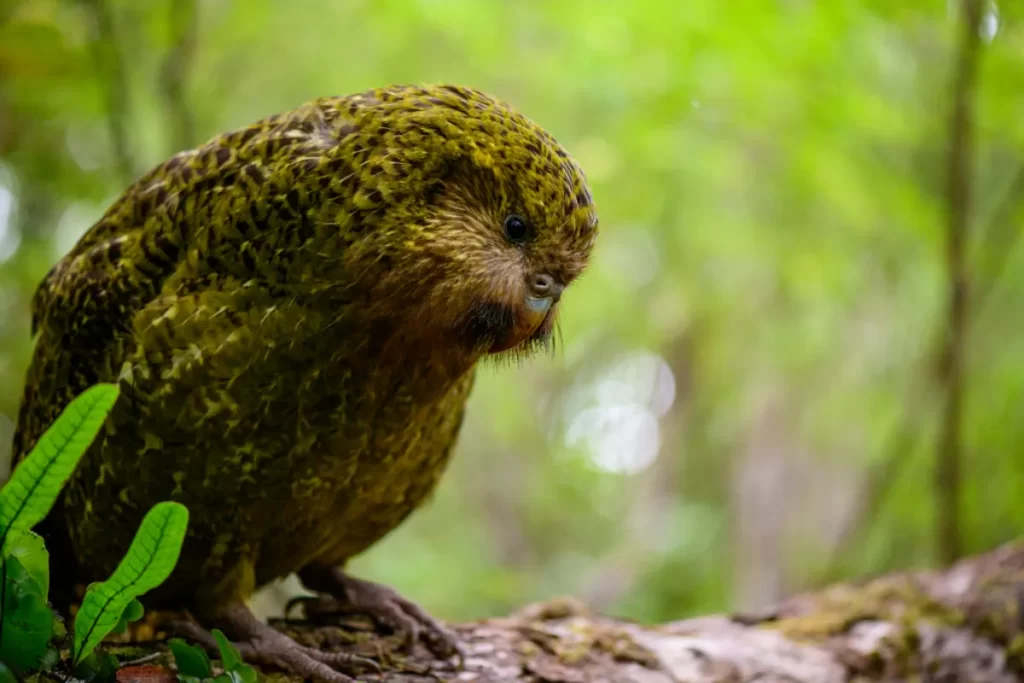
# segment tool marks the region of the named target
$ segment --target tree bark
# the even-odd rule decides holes
[[[950,562],[959,556],[962,542],[960,505],[962,488],[964,375],[967,340],[967,306],[970,295],[966,256],[969,224],[971,216],[971,164],[973,152],[973,97],[976,83],[982,13],[982,0],[962,0],[961,47],[954,80],[947,176],[948,225],[947,229],[946,258],[948,286],[947,325],[940,369],[941,384],[945,387],[945,402],[936,473],[937,533],[937,548],[943,561]]]
[[[767,613],[755,615],[716,615],[651,626],[646,626],[591,614],[583,605],[569,598],[529,606],[507,617],[458,625],[468,653],[462,670],[456,670],[452,663],[435,661],[419,647],[412,655],[383,654],[386,674],[365,678],[390,683],[423,683],[440,680],[473,683],[828,683],[882,681],[969,681],[973,683],[1009,683],[1024,679],[1024,544],[1024,539],[961,561],[943,571],[906,572],[791,597]],[[345,649],[372,656],[395,645],[390,636],[368,638],[353,634],[352,625],[316,629],[303,622],[281,621],[278,626],[306,643],[332,648],[339,642],[349,642]],[[129,666],[118,674],[122,683],[140,679]]]

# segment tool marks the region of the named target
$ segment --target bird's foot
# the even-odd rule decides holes
[[[245,661],[252,664],[273,666],[290,672],[307,679],[311,678],[326,683],[356,683],[347,673],[355,675],[369,669],[377,673],[382,670],[375,661],[344,652],[329,652],[302,645],[286,635],[263,623],[242,603],[236,603],[218,613],[219,619],[232,637],[237,638],[233,643]],[[216,655],[218,650],[215,640],[210,632],[193,621],[176,621],[172,629],[179,635],[194,640]]]
[[[421,639],[434,655],[444,659],[456,656],[461,666],[465,656],[464,650],[457,636],[440,622],[415,603],[403,597],[387,586],[351,577],[339,568],[307,567],[298,574],[305,587],[320,594],[313,597],[301,597],[293,599],[288,605],[302,604],[307,618],[313,621],[340,614],[360,613],[371,617],[398,633],[410,649]]]

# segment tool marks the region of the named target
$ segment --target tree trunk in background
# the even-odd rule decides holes
[[[530,606],[506,618],[488,620],[457,626],[468,648],[465,668],[459,672],[419,651],[409,658],[384,656],[384,661],[401,668],[370,680],[409,683],[433,681],[564,683],[608,682],[613,683],[837,683],[851,681],[970,681],[974,683],[1008,683],[1021,680],[1024,668],[1024,540],[960,562],[946,570],[895,574],[857,584],[845,584],[787,599],[770,612],[758,615],[718,615],[647,627],[590,614],[579,604],[569,599]],[[325,629],[315,634],[302,623],[279,624],[280,628],[311,644],[323,644]],[[127,668],[118,673],[121,683],[142,679],[143,669]],[[361,654],[377,655],[381,639],[355,646]],[[332,641],[352,640],[338,628]]]

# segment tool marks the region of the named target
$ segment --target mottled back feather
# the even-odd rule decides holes
[[[340,564],[384,536],[429,496],[451,455],[473,379],[473,366],[490,344],[512,332],[527,270],[542,269],[567,285],[582,272],[597,230],[591,196],[579,168],[551,136],[504,104],[469,88],[402,86],[313,102],[230,133],[172,157],[134,183],[46,276],[32,299],[34,350],[15,433],[14,458],[18,463],[72,398],[95,382],[119,382],[123,395],[42,529],[58,562],[54,585],[99,579],[117,563],[145,511],[159,500],[176,499],[190,506],[192,522],[178,570],[154,598],[181,607],[246,597],[259,585],[311,563]],[[501,219],[510,212],[524,215],[531,225],[531,243],[513,248],[501,237]],[[548,319],[531,341],[546,338],[554,321]]]

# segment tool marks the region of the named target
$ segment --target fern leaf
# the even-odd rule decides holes
[[[172,638],[166,642],[172,653],[180,677],[186,677],[200,680],[211,677],[212,669],[210,660],[203,648],[186,642],[180,639]]]
[[[53,615],[46,601],[46,596],[40,593],[39,586],[16,556],[8,556],[4,561],[5,586],[3,610],[6,627],[0,637],[0,661],[12,667],[16,674],[36,668],[46,654],[53,629]]]
[[[15,556],[25,568],[31,578],[37,582],[40,594],[45,597],[49,594],[49,554],[45,546],[43,538],[30,530],[14,529],[9,534],[0,561],[11,556]]]
[[[129,603],[160,584],[170,575],[178,559],[188,523],[188,511],[183,505],[172,502],[162,502],[153,507],[144,518],[126,554],[108,580],[91,586],[87,591],[75,620],[74,631],[74,662],[76,663],[89,654],[102,639],[115,628]]]
[[[24,461],[15,469],[8,482],[0,491],[0,538],[5,542],[11,529],[30,529],[44,519],[56,500],[63,485],[71,475],[80,459],[97,435],[119,394],[119,387],[111,384],[99,384],[91,387],[76,397],[46,431]]]

